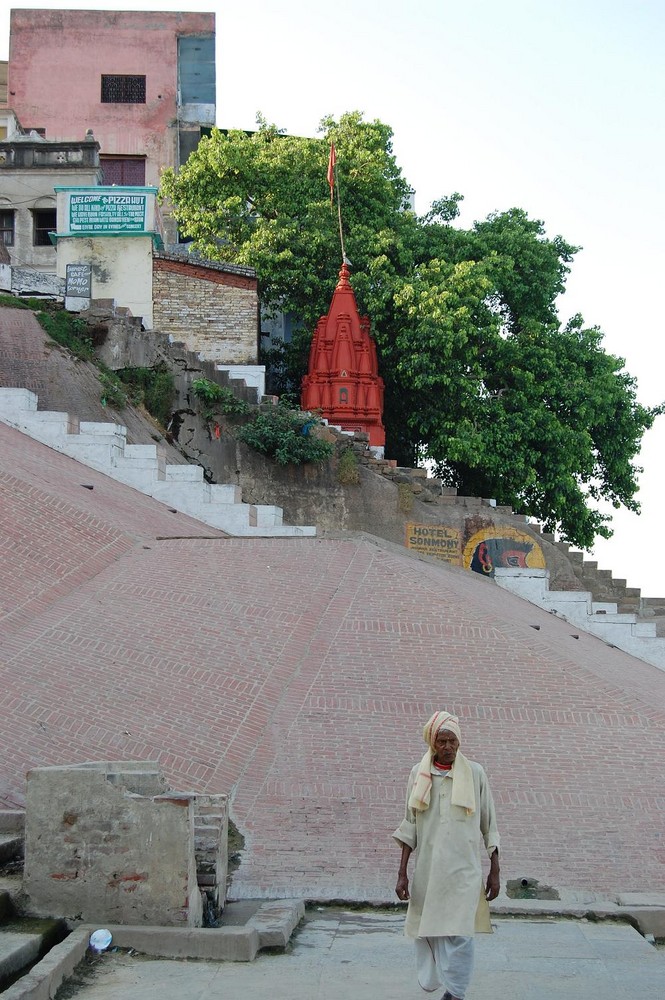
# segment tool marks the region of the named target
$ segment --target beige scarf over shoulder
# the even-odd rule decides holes
[[[458,718],[444,711],[438,711],[429,719],[423,730],[423,737],[428,746],[428,750],[421,760],[409,800],[408,806],[415,811],[424,811],[429,809],[432,784],[432,776],[431,771],[435,739],[441,729],[445,729],[453,733],[461,741],[461,734]],[[468,814],[475,812],[475,794],[472,769],[467,759],[458,751],[452,770],[453,785],[452,790],[451,803],[466,809]]]

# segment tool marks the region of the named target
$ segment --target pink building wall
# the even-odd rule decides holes
[[[101,148],[101,155],[146,156],[145,184],[158,185],[161,168],[176,165],[178,142],[178,78],[177,37],[187,35],[215,35],[215,15],[210,13],[179,13],[42,10],[13,10],[11,14],[8,101],[24,128],[45,128],[47,139],[82,140],[90,127]],[[101,103],[101,75],[146,75],[146,103]]]

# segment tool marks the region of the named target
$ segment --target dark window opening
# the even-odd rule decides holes
[[[101,103],[146,103],[146,75],[101,75]]]
[[[100,157],[100,164],[103,174],[103,185],[132,186],[145,186],[145,158],[139,157],[130,158],[114,157]]]
[[[51,246],[51,242],[49,236],[49,232],[55,232],[57,224],[57,216],[56,209],[37,209],[33,211],[33,245],[38,246]]]
[[[7,246],[14,246],[14,210],[2,210],[0,213],[0,244]]]

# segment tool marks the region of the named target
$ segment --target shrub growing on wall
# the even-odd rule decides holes
[[[237,437],[255,450],[273,458],[281,464],[302,464],[308,462],[323,462],[332,455],[333,446],[312,434],[312,430],[320,421],[308,414],[279,405],[270,409],[259,412],[255,418],[238,430]]]

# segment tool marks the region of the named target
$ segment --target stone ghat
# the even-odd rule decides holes
[[[402,487],[407,487],[418,502],[444,507],[455,506],[471,510],[489,508],[510,518],[517,527],[528,523],[529,531],[539,534],[543,540],[550,543],[566,556],[579,583],[577,589],[590,591],[594,600],[616,602],[619,613],[633,613],[646,620],[656,621],[657,636],[665,636],[665,597],[643,597],[640,588],[628,587],[626,579],[614,578],[611,570],[599,568],[598,561],[585,558],[583,551],[572,549],[568,542],[557,540],[554,534],[544,531],[539,523],[505,505],[500,505],[491,499],[458,495],[457,488],[443,485],[441,480],[429,476],[425,468],[400,467],[394,460],[375,458],[369,450],[369,436],[359,431],[350,436],[330,426],[335,437],[349,441],[361,464],[376,473]]]

